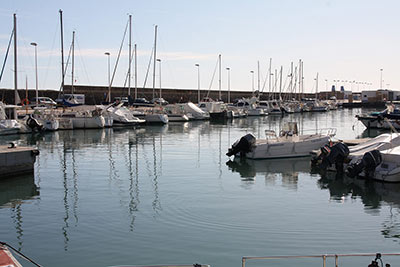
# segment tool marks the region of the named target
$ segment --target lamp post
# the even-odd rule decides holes
[[[226,68],[228,75],[228,103],[230,103],[230,68],[228,67]]]
[[[195,65],[197,68],[197,75],[198,77],[197,76],[198,84],[198,103],[200,103],[200,66],[199,64],[195,64]]]
[[[156,59],[157,62],[159,62],[159,84],[160,94],[160,98],[162,98],[162,94],[161,79],[161,59]]]
[[[250,71],[250,72],[252,75],[252,93],[254,93],[254,71]]]
[[[36,85],[36,107],[38,107],[38,77],[37,60],[37,43],[33,42],[29,44],[35,47],[35,69]]]
[[[383,76],[383,68],[380,69],[380,75],[381,73],[380,78],[380,89],[384,89],[381,87],[383,87],[382,82],[383,84],[383,78],[382,80]]]
[[[110,73],[110,53],[108,52],[103,53],[108,57],[108,101],[110,104],[111,100],[111,88]]]
[[[326,85],[326,91],[328,91],[328,81],[329,80],[325,79]]]

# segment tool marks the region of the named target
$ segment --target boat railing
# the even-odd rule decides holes
[[[311,134],[320,135],[335,136],[336,134],[337,129],[335,128],[319,128],[317,129],[309,129],[300,131],[300,134],[303,135]]]
[[[375,262],[383,256],[400,256],[400,253],[361,253],[359,254],[328,254],[314,255],[282,256],[265,256],[261,257],[245,256],[242,257],[242,267],[246,267],[246,262],[249,260],[288,260],[303,259],[307,258],[312,259],[312,258],[317,259],[322,259],[322,266],[325,267],[327,266],[327,259],[332,258],[335,260],[335,267],[339,267],[339,258],[354,257],[375,257]]]
[[[112,267],[210,267],[210,265],[202,264],[190,264],[185,265],[132,265],[114,266],[109,266]]]

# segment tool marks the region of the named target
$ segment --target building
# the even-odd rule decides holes
[[[396,101],[400,100],[400,91],[395,91],[387,89],[379,89],[377,90],[366,90],[361,92],[361,99],[363,103],[368,102],[379,102],[392,101]]]

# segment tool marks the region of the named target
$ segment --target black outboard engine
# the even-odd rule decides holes
[[[36,120],[38,119],[33,118],[32,115],[30,115],[27,120],[26,122],[28,126],[28,127],[32,129],[32,131],[37,132],[41,131],[43,127],[43,125]]]
[[[364,169],[365,175],[365,177],[373,177],[373,172],[375,171],[376,167],[380,165],[382,161],[382,157],[380,151],[378,150],[373,150],[364,154],[362,159],[355,163],[348,166],[346,173],[349,177],[353,178],[360,174]]]
[[[247,153],[251,151],[253,145],[255,144],[256,140],[255,136],[251,134],[246,134],[246,135],[242,137],[238,140],[231,146],[233,147],[227,150],[229,151],[225,154],[228,156],[236,155],[239,152],[241,157],[245,155]]]
[[[349,153],[349,150],[346,144],[340,142],[331,147],[327,145],[321,148],[321,153],[322,161],[319,166],[322,170],[326,170],[327,168],[333,164],[335,164],[336,171],[340,172],[343,171],[343,166],[344,160],[348,157]]]

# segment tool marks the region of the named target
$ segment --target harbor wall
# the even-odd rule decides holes
[[[74,87],[74,94],[84,94],[86,104],[99,104],[105,100],[108,92],[108,87],[104,86],[96,86],[78,85]],[[187,102],[189,101],[197,103],[198,95],[198,89],[179,89],[163,88],[161,93],[164,99],[171,103]],[[0,99],[4,102],[10,104],[14,103],[14,89],[2,89],[0,92]],[[153,97],[153,88],[137,88],[137,98],[145,98],[150,101]],[[124,87],[112,87],[111,92],[112,99],[115,97],[128,96],[128,88]],[[244,97],[251,97],[253,92],[245,91],[232,91],[230,93],[230,98],[231,102],[236,99]],[[213,99],[219,99],[219,90],[200,90],[200,98],[207,96]],[[39,97],[44,96],[49,97],[55,100],[59,95],[59,90],[39,90]],[[21,99],[27,98],[31,101],[35,96],[35,89],[28,89],[26,94],[26,90],[19,90],[19,94]],[[223,102],[228,102],[228,90],[221,90],[221,94]],[[72,91],[70,85],[65,85],[64,89],[64,93],[68,94]],[[270,93],[263,93],[260,98],[262,100],[267,100]],[[159,98],[160,92],[159,88],[154,90],[154,96]],[[308,98],[315,97],[315,94],[306,93],[302,95]],[[279,93],[272,93],[274,99],[279,98]],[[134,97],[135,89],[131,87],[131,96]],[[286,99],[289,95],[282,93],[282,98]],[[298,98],[298,95],[292,94],[292,97]]]
[[[106,100],[108,88],[107,86],[100,86],[76,85],[74,88],[74,93],[79,94],[84,94],[86,105],[99,104]],[[166,100],[171,103],[187,102],[189,101],[197,103],[198,95],[198,89],[180,89],[162,88],[162,97]],[[0,100],[9,104],[14,104],[14,89],[0,89]],[[382,107],[386,104],[382,101],[367,103],[354,102],[355,103],[344,103],[346,107]],[[334,96],[339,100],[345,99],[343,92],[337,91],[335,92],[321,92],[317,94],[318,98],[324,100]],[[153,97],[153,88],[137,88],[137,98],[145,98],[150,101]],[[112,100],[115,97],[128,96],[128,88],[124,87],[112,87],[111,92]],[[231,102],[242,97],[251,97],[253,92],[245,91],[237,91],[231,90],[230,95]],[[60,91],[58,90],[39,90],[39,96],[44,96],[49,97],[55,100],[59,97]],[[217,100],[219,96],[219,90],[200,90],[200,98],[207,96]],[[34,89],[29,89],[27,90],[19,90],[19,93],[21,100],[27,97],[30,101],[34,98],[36,93]],[[294,94],[282,93],[281,95],[283,99],[289,99],[290,97],[299,98],[299,94]],[[223,102],[228,102],[228,90],[221,90],[221,94]],[[301,94],[301,97],[308,98],[315,98],[316,94],[312,93]],[[268,92],[264,92],[260,97],[261,100],[268,100],[270,95]],[[65,85],[64,89],[64,93],[68,94],[72,91],[70,85]],[[160,89],[154,89],[154,97],[159,97],[160,93]],[[277,99],[279,98],[279,93],[272,93],[272,98]],[[131,96],[134,97],[135,89],[131,87]]]

